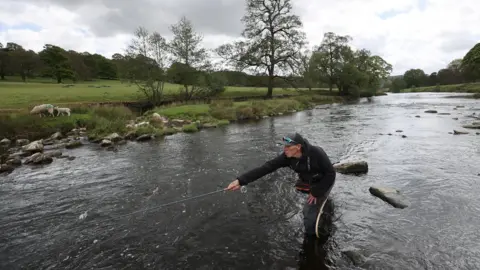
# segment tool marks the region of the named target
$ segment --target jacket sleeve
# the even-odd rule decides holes
[[[327,195],[326,193],[332,188],[335,182],[336,172],[330,160],[326,154],[322,149],[315,149],[314,153],[316,162],[318,163],[317,166],[320,170],[317,175],[313,175],[313,180],[311,186],[311,194],[317,198],[321,198]]]
[[[288,166],[289,164],[288,158],[282,153],[273,159],[266,162],[261,166],[257,167],[246,172],[237,177],[241,186],[245,185],[258,179],[268,174],[273,172],[279,168]]]

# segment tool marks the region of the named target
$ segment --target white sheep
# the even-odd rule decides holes
[[[58,112],[57,115],[58,117],[60,114],[64,115],[62,114],[67,114],[69,117],[71,113],[71,109],[69,108],[63,108],[55,107],[55,108],[57,111]]]
[[[33,108],[30,112],[30,114],[39,114],[41,118],[43,115],[43,113],[47,113],[51,115],[52,117],[56,116],[54,114],[54,106],[50,104],[41,104],[43,105],[38,105]]]

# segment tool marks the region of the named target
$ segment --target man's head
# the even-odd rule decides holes
[[[303,139],[298,133],[294,133],[283,137],[282,139],[282,143],[284,147],[284,152],[287,157],[293,157],[300,158],[302,154],[302,149],[301,151]]]

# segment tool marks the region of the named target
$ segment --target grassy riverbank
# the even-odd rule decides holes
[[[56,132],[60,131],[65,134],[76,128],[85,127],[90,138],[101,138],[115,132],[124,136],[137,137],[141,135],[148,134],[159,136],[171,134],[178,132],[194,132],[204,128],[211,128],[227,124],[238,120],[257,119],[308,109],[318,104],[326,104],[344,101],[342,97],[335,96],[326,96],[311,94],[282,99],[235,102],[229,101],[215,101],[210,104],[174,105],[156,108],[142,116],[137,116],[126,107],[81,107],[73,109],[71,116],[47,117],[42,118],[22,113],[0,114],[0,124],[2,128],[0,132],[0,138],[18,139],[23,138],[34,140],[47,137]],[[154,112],[166,118],[169,122],[156,121],[152,117]]]
[[[144,96],[138,90],[137,86],[114,80],[100,80],[88,82],[78,82],[74,84],[69,82],[62,84],[52,83],[50,80],[40,79],[26,83],[20,82],[14,78],[6,78],[9,80],[4,81],[0,81],[0,110],[17,109],[22,109],[27,110],[35,105],[47,103],[61,106],[69,104],[80,103],[135,101],[143,100]],[[258,87],[229,87],[219,96],[223,97],[256,96],[264,96],[267,92],[267,88]],[[166,83],[164,90],[164,94],[168,96],[178,94],[182,86],[180,85]],[[302,93],[297,90],[292,88],[275,88],[273,92],[276,95],[299,95]],[[322,92],[329,93],[325,89],[313,89]]]
[[[445,92],[466,93],[475,93],[477,97],[480,97],[480,83],[465,83],[465,84],[443,85],[434,86],[422,87],[417,87],[406,89],[401,90],[401,92]]]

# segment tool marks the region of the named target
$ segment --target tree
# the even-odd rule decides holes
[[[472,81],[476,81],[480,80],[480,43],[477,43],[473,48],[469,50],[463,58],[462,62],[461,67],[462,72],[464,73],[467,80]]]
[[[325,33],[321,44],[315,50],[316,54],[315,59],[316,64],[316,68],[322,75],[321,80],[326,81],[328,85],[331,92],[334,84],[338,77],[337,75],[341,70],[342,66],[348,61],[350,60],[351,56],[349,55],[350,51],[346,49],[348,47],[348,42],[353,39],[348,35],[344,36],[337,35],[332,32]]]
[[[271,98],[273,94],[274,79],[277,78],[287,79],[290,75],[296,73],[301,63],[300,53],[305,44],[305,35],[301,29],[302,25],[299,16],[292,14],[292,5],[290,0],[246,0],[246,13],[242,19],[245,26],[242,36],[245,40],[235,42],[231,44],[225,44],[216,49],[217,54],[228,63],[240,70],[249,69],[255,73],[262,72],[266,72],[268,76],[268,89],[266,97]]]
[[[315,84],[315,81],[317,81],[317,78],[315,78],[315,72],[313,66],[313,55],[311,51],[307,50],[306,51],[300,54],[300,61],[301,61],[298,71],[299,69],[299,74],[303,79],[303,85],[305,85],[311,91]]]
[[[39,57],[35,52],[31,50],[27,51],[21,46],[15,43],[7,43],[8,52],[11,65],[8,67],[12,74],[19,74],[21,77],[23,82],[26,82],[26,77],[33,77],[34,71],[39,65]]]
[[[400,77],[396,78],[395,77],[392,81],[391,86],[392,89],[390,90],[394,93],[398,93],[402,90],[407,88],[406,84],[404,79]]]
[[[150,34],[146,28],[142,27],[138,27],[134,33],[134,37],[131,41],[126,51],[126,57],[122,61],[126,61],[121,67],[125,69],[119,73],[128,81],[135,84],[141,93],[145,95],[147,99],[155,105],[159,105],[163,98],[163,93],[166,80],[166,70],[168,58],[166,41],[159,33],[155,32]],[[121,57],[117,56],[117,60]]]
[[[4,46],[0,41],[0,78],[1,80],[5,80],[5,77],[7,68],[7,64],[9,59],[8,48],[4,48]]]
[[[403,77],[405,81],[406,85],[407,88],[424,86],[427,80],[427,77],[423,70],[419,69],[410,69],[405,72]]]
[[[182,17],[178,23],[171,26],[170,29],[174,36],[172,40],[168,45],[170,51],[173,57],[173,59],[177,64],[174,71],[177,82],[183,85],[183,97],[186,101],[190,99],[202,89],[199,84],[203,78],[202,72],[206,71],[210,66],[210,64],[207,60],[207,53],[201,44],[203,37],[196,33],[191,22],[186,17]]]
[[[56,79],[57,83],[61,83],[63,78],[72,78],[74,74],[73,73],[69,60],[67,56],[67,52],[63,49],[57,46],[49,44],[45,44],[43,50],[39,54],[41,59],[47,66],[47,71],[48,75]]]

